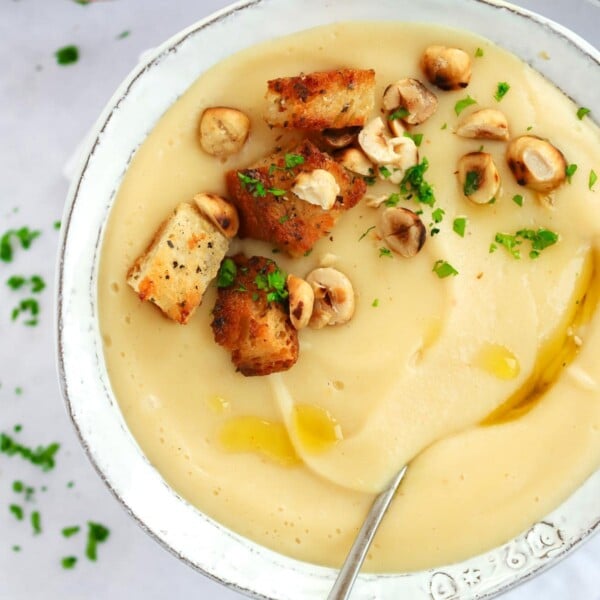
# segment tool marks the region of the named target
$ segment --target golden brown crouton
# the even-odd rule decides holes
[[[191,204],[184,202],[177,206],[172,215],[161,225],[147,249],[135,262],[128,272],[127,281],[141,299],[151,302],[160,308],[166,316],[181,324],[185,324],[202,301],[202,297],[209,284],[216,275],[221,261],[229,247],[229,240]]]
[[[292,326],[285,304],[285,275],[272,260],[256,256],[249,258],[241,254],[224,260],[223,267],[229,274],[229,278],[219,277],[219,285],[218,296],[213,312],[212,326],[214,337],[217,343],[230,351],[232,360],[238,371],[247,376],[264,375],[289,369],[297,361],[299,349],[297,330]]]
[[[282,78],[268,81],[268,90],[266,94],[267,105],[265,115],[266,122],[272,126],[317,130],[332,128],[341,128],[364,125],[374,107],[375,72],[371,70],[347,69],[339,69],[326,72],[317,72],[296,77]]]
[[[327,154],[320,151],[310,142],[306,140],[287,152],[278,153],[268,157],[248,169],[229,171],[225,177],[232,203],[238,208],[240,222],[239,235],[271,242],[292,256],[301,256],[311,249],[320,238],[329,235],[341,214],[357,204],[366,191],[366,185],[362,177],[351,174]],[[301,199],[291,191],[299,175],[303,173],[311,173],[317,169],[326,171],[332,175],[339,189],[339,194],[333,206],[327,210]]]

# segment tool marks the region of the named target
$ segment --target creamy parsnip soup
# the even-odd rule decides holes
[[[465,32],[415,24],[341,23],[270,41],[229,58],[201,76],[160,120],[133,157],[112,209],[104,237],[98,289],[101,328],[109,376],[124,417],[141,448],[170,485],[199,509],[238,533],[285,554],[314,563],[340,565],[374,497],[404,464],[410,467],[380,530],[365,565],[369,571],[410,571],[462,560],[507,541],[560,505],[600,464],[600,323],[597,312],[600,187],[593,174],[600,171],[600,134],[585,112],[523,62],[489,42]],[[186,325],[172,321],[127,286],[128,273],[175,207],[205,192],[230,200],[225,173],[249,168],[278,150],[284,154],[312,133],[265,123],[267,80],[340,69],[375,70],[374,102],[363,131],[379,117],[386,129],[394,119],[403,131],[376,132],[388,150],[407,144],[418,153],[417,164],[392,168],[376,161],[361,138],[350,143],[372,160],[371,172],[354,176],[367,191],[310,250],[293,258],[276,243],[234,236],[226,255],[262,256],[274,260],[279,270],[304,278],[317,267],[335,268],[352,283],[355,306],[351,318],[342,324],[298,330],[299,355],[292,367],[267,375],[246,376],[236,369],[228,350],[215,342],[213,313],[223,272],[211,283]],[[200,118],[211,107],[232,107],[249,117],[249,137],[229,156],[215,156],[201,143]],[[460,49],[470,57],[469,84],[445,91],[428,73],[423,54],[431,45]],[[434,113],[412,126],[402,104],[383,106],[384,91],[403,78],[417,79],[438,98]],[[400,208],[420,223],[415,256],[403,257],[386,238],[382,214]],[[531,163],[537,183],[519,171],[517,139],[532,144]],[[241,180],[250,196],[261,196],[249,171]],[[261,200],[284,203],[283,191],[269,189]],[[549,143],[549,155],[532,147],[541,139]],[[492,191],[483,201],[474,194],[489,184]],[[557,158],[560,172],[548,174]],[[325,152],[339,161],[340,150]],[[542,183],[555,175],[557,186]],[[276,169],[302,169],[281,163]]]

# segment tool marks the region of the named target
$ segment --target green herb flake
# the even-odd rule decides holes
[[[400,200],[400,194],[398,193],[392,193],[384,202],[383,204],[387,207],[393,207],[397,206]]]
[[[13,545],[12,547],[12,551],[15,552],[19,552],[21,551],[21,547],[18,545]]]
[[[10,504],[9,507],[10,512],[13,514],[16,519],[22,521],[24,517],[24,512],[21,506],[14,504]]]
[[[465,217],[456,217],[453,222],[453,231],[460,236],[464,238],[466,228],[467,220]]]
[[[592,169],[590,172],[588,180],[588,187],[590,191],[594,191],[592,189],[598,180],[598,176],[594,170]]]
[[[392,175],[392,172],[384,165],[383,165],[379,167],[379,172],[383,177],[387,179],[388,178]]]
[[[364,232],[363,233],[358,239],[359,242],[367,236],[372,230],[376,229],[376,226],[371,226]]]
[[[518,247],[522,242],[518,240],[516,235],[514,235],[503,233],[497,233],[495,237],[495,242],[499,245],[504,247],[515,259],[521,259],[520,251]]]
[[[70,481],[68,482],[66,487],[70,489],[72,489],[75,485],[76,484],[72,481]]]
[[[433,267],[432,271],[436,273],[439,278],[442,279],[450,276],[454,276],[458,275],[458,271],[450,264],[446,261],[441,259],[436,261]]]
[[[466,174],[463,190],[465,196],[470,196],[477,192],[481,185],[481,173],[478,171],[468,171]]]
[[[419,202],[430,206],[434,205],[436,201],[432,186],[425,180],[424,175],[430,165],[426,157],[421,162],[407,169],[405,174],[401,182],[400,187],[402,194],[406,197],[414,194]]]
[[[45,281],[43,280],[41,276],[37,275],[33,275],[30,279],[32,293],[41,293],[45,289],[46,285]]]
[[[380,258],[383,257],[393,258],[392,253],[390,249],[385,247],[380,247],[379,250],[379,256]]]
[[[71,527],[66,527],[61,530],[63,537],[67,538],[71,537],[75,535],[80,532],[80,527],[78,526],[69,526]]]
[[[365,183],[367,186],[371,186],[375,184],[376,182],[376,178],[374,175],[371,175],[367,176],[363,176],[363,179]]]
[[[443,219],[445,212],[442,208],[436,208],[432,213],[432,218],[434,223],[440,223]]]
[[[591,112],[590,108],[581,107],[577,109],[576,115],[579,120],[581,120]]]
[[[279,188],[268,188],[268,192],[273,195],[277,197],[281,197],[285,195],[287,193],[286,190]]]
[[[484,51],[482,48],[478,47],[475,52],[474,56],[477,58],[480,58],[484,56]]]
[[[12,488],[15,493],[20,493],[24,491],[25,487],[22,481],[16,480],[12,483]]]
[[[60,448],[60,444],[56,443],[52,443],[47,446],[40,446],[35,449],[30,448],[20,444],[8,435],[4,433],[0,433],[0,453],[3,453],[10,457],[17,455],[39,467],[44,471],[49,471],[55,467],[55,456]]]
[[[5,232],[0,239],[0,259],[4,262],[10,262],[13,257],[13,252],[12,239],[16,237],[23,249],[29,249],[33,240],[37,238],[41,233],[40,231],[31,230],[27,227],[23,227],[16,230],[11,229]]]
[[[16,425],[13,427],[13,431],[16,433],[20,433],[18,432],[22,431],[22,425]]]
[[[379,306],[379,299],[377,298],[375,298],[372,303],[372,307],[376,308],[377,307]]]
[[[518,194],[516,195],[514,195],[512,199],[514,203],[521,207],[523,206],[523,203],[524,199],[522,195]]]
[[[31,514],[30,519],[34,534],[34,535],[38,535],[42,532],[41,523],[41,517],[39,511],[33,511]]]
[[[443,130],[447,129],[447,125],[448,126],[446,122],[441,126],[441,130]]]
[[[498,247],[495,243],[491,243],[489,248],[489,252],[490,254],[495,252],[496,251]]]
[[[578,164],[570,164],[566,167],[565,172],[566,176],[569,183],[570,184],[571,184],[573,175],[574,175],[578,168]]]
[[[25,277],[14,275],[16,276],[11,276],[6,282],[9,287],[13,290],[17,290],[21,288],[27,281]]]
[[[22,395],[23,391],[22,387],[18,386],[19,387],[16,387],[14,391],[16,395]]]
[[[121,40],[126,38],[130,36],[131,32],[130,30],[125,30],[118,34],[116,38],[116,39]]]
[[[557,233],[544,228],[539,228],[537,231],[529,229],[525,229],[517,231],[516,235],[531,242],[532,248],[530,254],[530,258],[537,258],[542,250],[557,243],[559,238]]]
[[[73,45],[69,45],[60,48],[55,52],[55,56],[58,64],[62,66],[72,64],[77,62],[79,58],[79,50],[77,46]]]
[[[266,197],[266,190],[263,183],[258,179],[240,171],[238,171],[237,174],[243,188],[248,190],[254,197]]]
[[[410,115],[410,112],[404,107],[400,107],[395,110],[388,116],[388,120],[390,121],[395,120],[400,120],[404,119]]]
[[[218,272],[217,279],[217,287],[221,288],[225,288],[230,287],[233,283],[237,274],[237,268],[236,264],[233,259],[229,258],[225,258],[221,264]]]
[[[500,102],[508,92],[510,89],[510,85],[506,82],[500,82],[497,84],[497,88],[493,98],[495,98],[497,102]]]
[[[37,300],[33,298],[26,298],[19,303],[12,311],[11,316],[11,320],[16,321],[20,315],[28,313],[32,316],[23,323],[28,326],[34,326],[38,324],[37,316],[39,313],[39,304]]]
[[[63,569],[69,570],[74,568],[77,562],[77,557],[73,556],[68,556],[61,559],[61,564]]]
[[[88,531],[86,548],[85,553],[89,560],[93,561],[97,561],[97,545],[106,541],[110,533],[109,529],[101,524],[89,521],[88,524]]]
[[[423,134],[421,133],[412,134],[406,131],[403,134],[403,136],[413,140],[415,144],[415,146],[420,147],[423,139]]]
[[[56,230],[60,230],[61,226],[61,221],[58,220],[53,223],[53,228]]]
[[[469,96],[471,95],[467,95],[467,97],[463,99],[456,102],[454,109],[457,116],[459,116],[467,107],[478,103],[473,98]]]
[[[285,168],[289,170],[301,165],[305,163],[305,159],[303,155],[290,153],[286,153],[284,157]]]

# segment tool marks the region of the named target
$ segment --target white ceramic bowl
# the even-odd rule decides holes
[[[266,549],[230,531],[201,513],[174,492],[150,464],[127,428],[113,394],[103,357],[97,307],[97,278],[100,249],[109,211],[131,157],[161,116],[202,72],[232,53],[269,38],[340,20],[374,19],[430,22],[471,30],[514,52],[568,93],[579,106],[600,106],[600,53],[568,30],[537,15],[496,0],[244,0],[182,31],[145,57],[117,90],[97,122],[72,187],[63,220],[63,237],[59,260],[58,333],[58,357],[61,383],[68,409],[87,454],[110,489],[143,528],[184,561],[233,588],[257,597],[288,599],[325,598],[337,574],[332,570],[297,561]],[[399,598],[445,600],[488,598],[528,578],[566,554],[595,530],[600,522],[600,472],[596,473],[566,502],[542,522],[504,546],[460,564],[407,575],[360,575],[352,598]],[[541,60],[540,50],[550,53],[552,60]]]

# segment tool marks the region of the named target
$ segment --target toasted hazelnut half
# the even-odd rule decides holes
[[[430,82],[443,90],[456,90],[467,87],[470,81],[472,64],[471,57],[461,49],[436,45],[427,48],[424,53],[421,60],[421,67],[427,78]]]
[[[398,183],[402,180],[405,170],[418,163],[418,150],[413,140],[407,137],[389,137],[385,124],[380,117],[376,117],[363,128],[358,137],[359,144],[367,156],[380,167],[379,174],[393,183]]]
[[[391,250],[406,258],[410,258],[416,255],[422,248],[426,240],[426,229],[419,216],[411,210],[400,207],[391,207],[383,211],[380,218],[380,229],[382,237]]]
[[[409,114],[401,120],[411,125],[416,125],[422,123],[430,117],[436,111],[438,102],[436,95],[429,90],[418,80],[411,78],[404,78],[388,86],[385,91],[383,97],[383,109],[391,113],[399,108],[404,108]]]
[[[472,152],[461,157],[458,164],[458,177],[461,188],[465,196],[474,203],[481,204],[486,204],[492,201],[496,196],[500,188],[500,176],[492,157],[489,153],[481,152]]]
[[[374,175],[374,165],[365,154],[364,152],[357,148],[347,148],[338,153],[335,158],[340,164],[351,172],[365,176]]]
[[[312,286],[306,281],[289,273],[286,283],[289,295],[289,314],[292,324],[297,331],[307,326],[312,316],[314,301],[314,292]]]
[[[500,140],[505,141],[509,139],[509,135],[508,122],[506,116],[501,111],[494,109],[483,109],[475,112],[463,119],[456,130],[456,134],[462,137],[474,139],[483,139]]]
[[[345,127],[347,128],[333,129],[326,129],[320,132],[320,137],[329,148],[334,150],[347,147],[355,141],[361,128],[359,127]]]
[[[316,169],[313,171],[300,173],[295,179],[291,191],[301,199],[309,203],[320,207],[325,210],[331,209],[335,203],[337,197],[340,193],[340,187],[334,176],[329,172],[323,169]]]
[[[240,151],[248,137],[250,129],[250,120],[246,114],[236,109],[224,107],[213,107],[205,110],[200,118],[199,131],[200,143],[204,151],[216,157],[227,157]]]
[[[315,269],[306,277],[306,281],[311,285],[314,292],[314,303],[313,312],[309,323],[310,327],[319,329],[329,325],[338,325],[346,323],[352,318],[355,308],[354,290],[350,281],[345,275],[336,269],[329,267]]]
[[[194,201],[201,214],[207,219],[226,237],[232,239],[237,234],[239,226],[239,219],[237,211],[234,206],[218,195],[209,193],[201,193],[194,196]]]
[[[519,184],[542,193],[549,193],[565,182],[567,165],[564,155],[553,145],[549,141],[533,136],[522,136],[511,141],[508,146],[506,154],[508,165]]]

